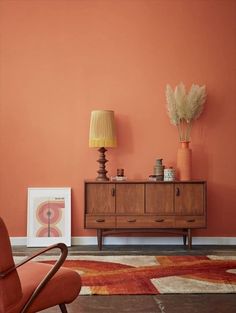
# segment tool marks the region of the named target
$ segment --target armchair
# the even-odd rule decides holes
[[[20,262],[19,264],[15,265],[12,254],[9,236],[7,229],[2,219],[0,218],[0,298],[0,313],[35,313],[58,304],[62,313],[68,313],[65,304],[72,302],[76,298],[80,291],[81,287],[81,279],[78,273],[69,269],[61,267],[67,256],[68,250],[66,245],[62,243],[56,244],[42,250]],[[35,257],[55,248],[60,249],[61,253],[57,262],[53,265],[30,261],[35,258]]]

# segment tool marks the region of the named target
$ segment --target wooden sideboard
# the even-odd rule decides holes
[[[191,248],[192,242],[192,237],[191,230],[195,228],[206,228],[206,181],[193,181],[157,182],[138,180],[140,181],[107,182],[85,181],[85,204],[84,227],[87,229],[97,229],[98,248],[102,250],[102,237],[108,235],[123,232],[164,232],[179,234],[183,235],[183,244],[188,243],[188,248]]]

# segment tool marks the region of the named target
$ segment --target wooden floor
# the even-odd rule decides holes
[[[148,295],[128,296],[80,296],[71,304],[67,306],[69,313],[127,313],[131,312],[140,313],[212,313],[236,313],[236,294],[202,294],[186,295],[158,295],[152,296]],[[96,246],[75,246],[70,248],[69,255],[141,255],[202,255],[232,255],[236,256],[236,246],[194,246],[192,250],[187,250],[180,246],[105,246],[103,251],[98,251]],[[22,247],[13,247],[14,255],[20,256],[29,255],[37,249]],[[60,313],[59,306],[42,311],[40,313]]]

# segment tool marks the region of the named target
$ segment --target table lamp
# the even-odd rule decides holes
[[[90,126],[89,139],[89,147],[98,148],[99,154],[100,152],[99,158],[97,161],[99,164],[99,170],[97,171],[98,175],[96,179],[98,181],[107,181],[110,179],[106,176],[107,172],[105,164],[108,160],[105,157],[105,152],[107,151],[106,147],[116,147],[116,139],[115,128],[114,115],[114,111],[108,110],[96,110],[91,112]]]

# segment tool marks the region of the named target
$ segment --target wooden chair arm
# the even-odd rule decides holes
[[[48,248],[41,250],[33,255],[27,258],[13,267],[9,269],[4,272],[0,273],[0,278],[2,278],[6,276],[19,267],[23,265],[31,260],[36,257],[50,250],[55,249],[57,248],[61,250],[61,253],[58,260],[47,274],[38,285],[35,290],[26,303],[24,307],[20,313],[26,313],[32,303],[42,290],[49,281],[55,274],[62,265],[64,262],[66,258],[68,253],[68,249],[67,246],[63,243],[59,243],[54,245],[48,247]]]
[[[33,258],[41,254],[53,249],[58,248],[61,250],[61,254],[59,258],[52,268],[43,279],[39,284],[25,305],[21,313],[26,313],[32,303],[42,290],[49,281],[55,274],[62,265],[64,262],[66,258],[68,253],[68,249],[66,245],[63,243],[59,243],[57,244],[49,247],[35,254],[31,257],[27,258],[24,263],[24,261],[19,264],[19,267]]]
[[[67,257],[68,251],[67,246],[66,245],[62,243],[58,243],[50,246],[44,249],[40,250],[34,254],[26,258],[17,264],[16,264],[10,268],[2,272],[0,272],[0,278],[3,278],[19,267],[23,265],[36,257],[42,254],[43,254],[48,251],[51,250],[58,248],[60,248],[62,255],[65,248],[67,250],[66,253],[65,258]],[[63,247],[64,246],[66,247]]]

